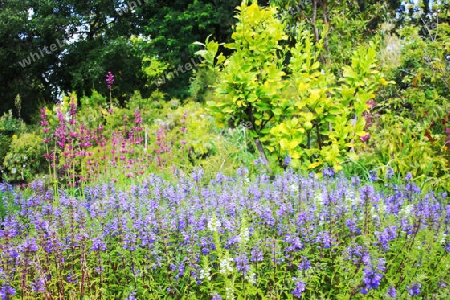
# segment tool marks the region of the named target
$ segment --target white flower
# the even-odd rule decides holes
[[[249,239],[249,229],[247,228],[242,228],[241,231],[241,236],[240,234],[241,242],[243,243],[247,242]]]
[[[11,172],[13,173],[11,174],[16,174],[17,171],[16,168],[12,168]]]
[[[403,213],[407,216],[409,216],[413,210],[414,206],[411,204],[412,205],[408,205],[402,209],[402,213]]]
[[[233,288],[231,287],[227,287],[225,288],[226,294],[226,299],[234,299],[233,290]]]
[[[208,229],[212,231],[217,231],[217,228],[221,226],[221,225],[220,221],[216,219],[215,215],[214,217],[209,220],[208,223]]]
[[[256,284],[256,274],[254,272],[250,272],[246,274],[245,277],[250,284]]]
[[[443,244],[447,243],[446,242],[446,238],[447,234],[443,233],[442,236],[441,240],[440,238],[440,243]]]
[[[352,197],[351,200],[351,204],[354,205],[358,205],[360,203],[360,199],[359,196],[354,196],[356,197]]]
[[[233,258],[226,257],[220,260],[220,273],[222,274],[226,274],[233,271],[233,266],[231,264],[233,260],[231,259]]]
[[[298,190],[298,185],[294,184],[291,184],[289,187],[289,191],[293,192],[297,192]]]
[[[373,206],[371,209],[371,212],[372,218],[376,218],[378,216],[377,211]]]
[[[208,267],[204,268],[206,269],[201,269],[200,272],[200,279],[206,279],[210,281],[211,279],[210,268]]]
[[[316,202],[320,205],[323,205],[324,201],[323,202],[323,197],[322,193],[317,193],[314,198]]]

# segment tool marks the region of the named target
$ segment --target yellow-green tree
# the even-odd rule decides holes
[[[323,30],[320,42],[312,43],[312,34],[299,26],[296,44],[292,49],[282,44],[286,38],[285,25],[277,17],[276,7],[261,8],[255,3],[248,5],[244,3],[238,8],[238,21],[232,36],[234,42],[225,46],[235,51],[220,66],[213,60],[209,59],[209,68],[221,68],[215,88],[216,99],[207,103],[220,122],[234,125],[243,124],[249,129],[250,135],[254,140],[264,162],[268,165],[269,161],[280,166],[284,157],[289,156],[293,159],[292,164],[294,168],[319,168],[325,165],[332,166],[338,171],[348,154],[356,156],[351,150],[364,134],[363,112],[368,109],[367,101],[374,97],[374,93],[382,78],[376,69],[376,51],[374,46],[359,48],[353,56],[352,65],[343,67],[343,77],[338,79],[320,63],[319,59],[327,32]],[[204,50],[197,53],[205,57],[216,56],[218,49],[216,42],[208,42]],[[290,57],[288,64],[285,57]]]

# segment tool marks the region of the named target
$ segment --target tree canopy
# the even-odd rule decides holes
[[[188,93],[192,71],[180,73],[158,87],[155,83],[155,77],[149,76],[149,71],[156,66],[168,72],[192,60],[199,49],[194,41],[204,41],[210,34],[219,42],[229,43],[236,20],[233,16],[241,0],[178,0],[174,1],[156,0],[111,1],[101,0],[44,0],[2,0],[0,4],[0,115],[12,108],[15,115],[19,114],[13,102],[20,93],[22,116],[29,122],[41,104],[56,102],[62,95],[74,91],[79,95],[90,95],[94,89],[103,94],[108,93],[104,77],[109,70],[115,75],[116,80],[112,90],[113,97],[123,104],[136,90],[147,96],[157,87],[171,97],[184,98]],[[330,47],[329,51],[320,59],[324,62],[348,62],[352,51],[350,46],[347,54],[339,45],[343,43],[353,43],[354,31],[366,28],[368,33],[380,21],[378,16],[387,9],[405,11],[405,6],[398,1],[352,0],[341,1],[327,0],[271,0],[257,2],[261,6],[276,5],[279,9],[280,17],[290,26],[295,27],[297,23],[306,21],[313,31],[317,42],[325,26],[331,26],[329,41],[325,39],[325,48]],[[424,1],[423,11],[430,12],[429,1]],[[292,46],[296,40],[290,40]]]

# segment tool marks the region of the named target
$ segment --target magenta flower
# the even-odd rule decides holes
[[[143,123],[142,120],[141,113],[140,115],[139,110],[140,109],[136,108],[135,113],[135,121],[136,127],[134,127],[134,130],[137,131],[142,131],[142,127],[141,127]]]
[[[42,129],[44,133],[48,133],[50,129],[49,122],[46,115],[46,111],[45,107],[40,110],[40,113],[41,119],[40,123],[42,127]]]
[[[361,141],[365,142],[370,138],[370,134],[365,135],[360,137]]]
[[[109,70],[106,76],[106,81],[108,89],[111,89],[112,85],[114,82],[114,76]]]
[[[372,109],[376,106],[376,102],[372,99],[369,100],[365,103],[368,104],[370,109]]]

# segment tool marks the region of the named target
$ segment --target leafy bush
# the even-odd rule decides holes
[[[21,180],[30,181],[38,174],[43,172],[45,164],[44,153],[45,155],[45,148],[39,135],[33,132],[29,133],[23,133],[18,136],[13,135],[10,150],[5,157],[3,164],[5,169],[4,172],[4,179],[11,180]]]
[[[0,117],[0,177],[0,182],[4,176],[5,172],[3,164],[5,157],[9,150],[11,145],[12,136],[15,134],[20,134],[20,132],[24,131],[26,127],[24,122],[20,119],[14,118],[10,109],[6,115],[6,113]]]
[[[427,189],[431,188],[449,190],[450,154],[447,145],[447,121],[450,110],[449,85],[450,83],[448,73],[450,62],[447,58],[450,26],[438,23],[435,29],[429,31],[427,35],[421,35],[418,27],[410,26],[391,32],[392,26],[384,25],[385,30],[385,37],[390,44],[385,47],[395,48],[395,59],[388,57],[385,52],[381,52],[381,60],[388,63],[383,63],[383,69],[396,84],[380,90],[376,97],[376,105],[368,116],[373,125],[370,131],[370,139],[367,145],[360,154],[361,158],[356,169],[358,174],[362,169],[380,168],[385,171],[390,167],[403,176],[409,173],[413,174],[418,184]],[[393,38],[397,33],[401,39]]]
[[[2,167],[4,158],[8,152],[11,144],[11,137],[0,133],[0,167],[1,165]],[[1,174],[0,177],[1,179]]]
[[[181,169],[188,173],[198,166],[202,167],[206,175],[213,175],[219,170],[226,174],[230,174],[243,163],[248,164],[257,157],[248,151],[251,147],[251,137],[243,137],[244,128],[228,131],[223,131],[223,128],[218,128],[215,119],[209,115],[202,104],[188,100],[185,104],[174,109],[172,103],[166,103],[159,111],[161,115],[165,115],[165,119],[156,119],[156,122],[149,127],[149,132],[157,134],[149,139],[149,143],[158,144],[158,134],[163,134],[166,145],[170,147],[170,152],[160,153],[157,156],[166,161],[168,167],[173,168]],[[160,152],[157,147],[157,152]]]
[[[358,163],[365,170],[377,169],[381,169],[384,175],[390,169],[403,176],[409,173],[413,175],[417,183],[427,190],[431,188],[437,189],[442,188],[449,190],[449,178],[450,167],[448,159],[442,155],[442,145],[440,141],[430,142],[424,134],[426,127],[407,118],[397,117],[393,117],[389,115],[385,115],[380,118],[379,123],[383,125],[374,126],[369,130],[370,134],[370,139],[361,153]],[[357,169],[356,174],[360,174],[363,170]]]
[[[0,118],[0,131],[16,132],[25,129],[25,124],[21,119],[17,119],[13,117],[12,112],[13,111],[9,110],[7,115],[6,113],[2,116]]]
[[[284,25],[276,16],[276,8],[259,8],[256,4],[239,6],[238,22],[233,35],[234,42],[226,46],[236,51],[225,60],[220,54],[217,61],[207,58],[216,56],[218,48],[215,42],[206,42],[205,49],[199,52],[209,64],[209,69],[221,68],[216,85],[216,98],[206,102],[221,123],[246,124],[261,156],[267,165],[266,152],[270,154],[271,165],[283,166],[284,157],[292,157],[292,166],[297,169],[320,169],[327,165],[340,170],[347,157],[355,157],[354,149],[365,134],[363,113],[369,109],[369,102],[380,85],[388,83],[376,68],[376,45],[358,48],[354,53],[350,65],[342,66],[342,76],[338,79],[332,74],[327,66],[320,62],[327,32],[325,27],[319,40],[312,42],[312,34],[299,24],[295,47],[283,47],[283,41],[287,38]],[[285,67],[286,53],[289,53],[289,65]]]

